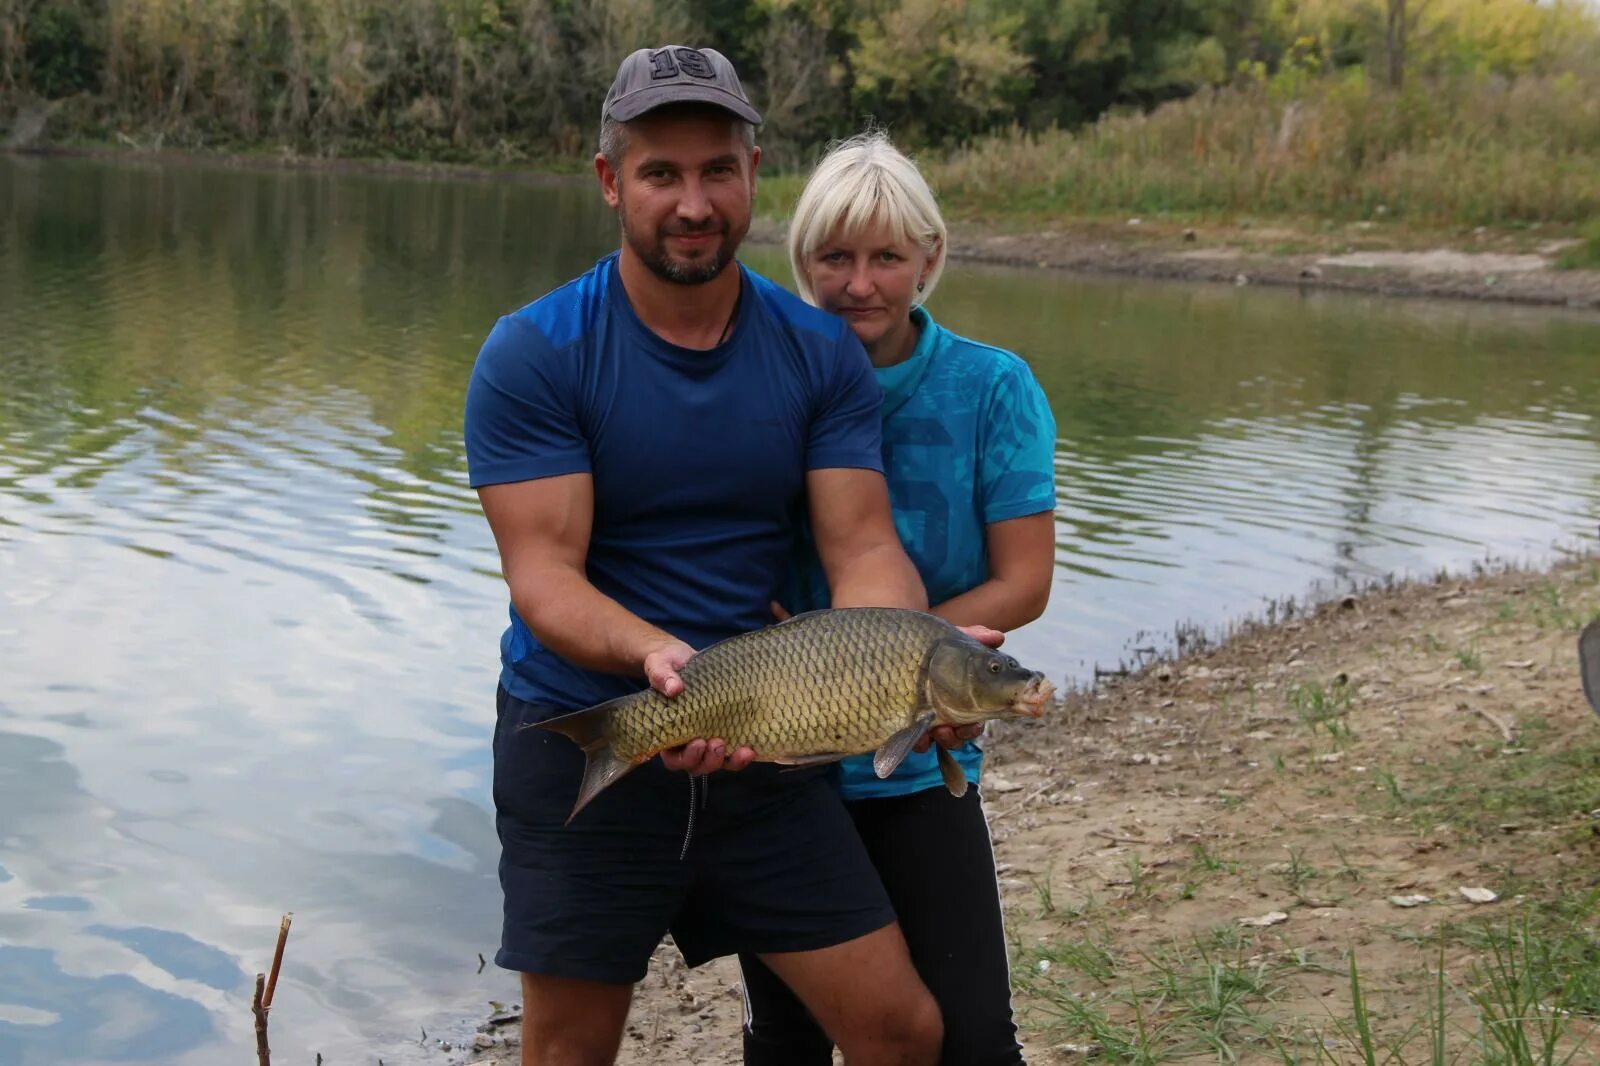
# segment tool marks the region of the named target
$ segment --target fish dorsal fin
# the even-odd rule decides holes
[[[1584,692],[1591,707],[1600,715],[1600,618],[1587,624],[1579,637],[1580,674]]]
[[[890,736],[874,755],[873,764],[875,775],[880,779],[886,779],[893,773],[932,726],[934,715],[930,712],[920,716],[912,723]]]
[[[964,796],[968,786],[967,778],[962,768],[948,749],[938,745],[937,750],[938,762],[944,784],[950,793],[957,798]]]

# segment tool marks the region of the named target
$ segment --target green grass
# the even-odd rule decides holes
[[[1556,265],[1558,269],[1600,269],[1600,217],[1596,217],[1580,230],[1580,243],[1564,252],[1558,259]]]
[[[1266,1044],[1273,1025],[1268,1012],[1279,985],[1280,964],[1252,959],[1247,942],[1230,934],[1228,948],[1202,943],[1163,946],[1140,957],[1138,973],[1123,973],[1105,948],[1084,940],[1034,949],[1012,969],[1019,991],[1024,993],[1031,1024],[1041,1025],[1062,1042],[1093,1045],[1109,1062],[1154,1063],[1200,1054],[1219,1061],[1235,1061],[1249,1048]],[[1087,976],[1094,984],[1086,988],[1073,975]]]
[[[1314,733],[1320,728],[1336,739],[1348,739],[1353,735],[1345,717],[1351,709],[1352,696],[1348,684],[1336,683],[1327,686],[1315,681],[1293,685],[1288,691],[1287,700],[1301,722]]]
[[[1540,629],[1552,629],[1577,633],[1587,622],[1600,617],[1600,611],[1574,604],[1560,586],[1552,582],[1544,581],[1535,585],[1528,593],[1530,617]],[[1591,584],[1600,578],[1600,573],[1591,573]]]
[[[1487,838],[1498,834],[1500,825],[1510,824],[1526,830],[1559,828],[1575,836],[1587,836],[1600,822],[1588,813],[1600,809],[1600,737],[1590,730],[1573,737],[1554,730],[1541,718],[1524,721],[1519,743],[1524,753],[1509,758],[1498,753],[1459,752],[1428,768],[1417,768],[1404,791],[1390,774],[1379,772],[1391,809],[1410,812],[1414,820],[1434,824],[1445,822]]]

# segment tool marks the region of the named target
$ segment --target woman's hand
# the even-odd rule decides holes
[[[926,752],[934,742],[947,749],[960,747],[983,733],[983,723],[969,726],[955,727],[944,725],[936,726],[912,749],[917,752]],[[1004,632],[980,625],[960,626],[961,631],[989,647],[997,648],[1005,641]]]

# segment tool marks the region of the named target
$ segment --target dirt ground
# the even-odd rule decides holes
[[[1236,225],[1191,228],[1142,222],[1138,225],[1089,222],[1069,229],[1020,234],[957,230],[951,239],[956,258],[1092,272],[1249,285],[1266,285],[1600,309],[1600,270],[1556,270],[1554,264],[1569,243],[1518,233],[1429,234],[1372,223],[1355,223],[1325,230],[1247,228]]]
[[[1015,1000],[1030,1063],[1125,1061],[1352,1062],[1446,1062],[1543,1061],[1494,1057],[1499,1042],[1546,1037],[1575,1063],[1600,1063],[1600,723],[1586,706],[1577,675],[1575,633],[1600,611],[1600,564],[1583,557],[1538,572],[1502,570],[1383,588],[1300,612],[1287,604],[1211,647],[1066,696],[1043,723],[1005,728],[995,736],[984,786],[1013,946]],[[638,990],[620,1063],[737,1063],[741,1007],[735,970],[724,962],[689,972],[668,944]],[[482,1031],[477,1066],[514,1064],[515,1023],[507,1018]]]
[[[1431,233],[1393,224],[1362,222],[1320,227],[1237,223],[1187,227],[1177,223],[1135,220],[1067,220],[1020,234],[994,225],[959,223],[951,226],[951,259],[1077,272],[1246,285],[1264,285],[1593,309],[1600,309],[1600,270],[1557,270],[1554,263],[1573,242],[1526,232]],[[771,244],[783,240],[782,223],[762,218],[752,226],[750,239]]]

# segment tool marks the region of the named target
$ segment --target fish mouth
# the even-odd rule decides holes
[[[1055,694],[1055,686],[1047,679],[1040,674],[1030,681],[1013,705],[1020,712],[1034,718],[1042,718],[1045,707]]]

